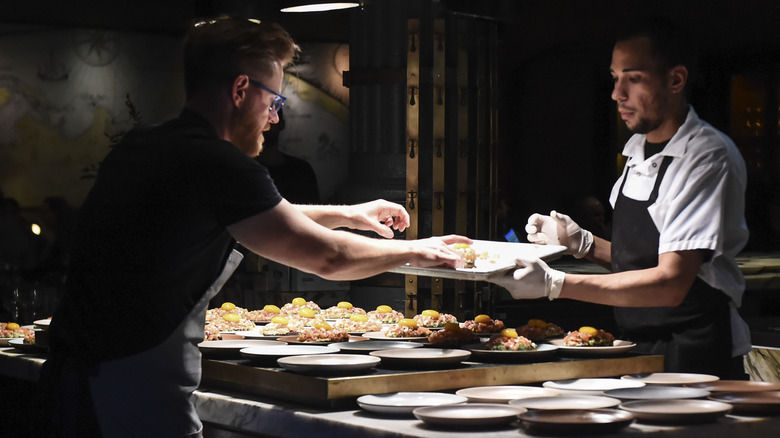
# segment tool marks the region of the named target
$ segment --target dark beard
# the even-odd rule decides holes
[[[646,134],[658,128],[661,124],[661,120],[654,121],[647,119],[640,119],[635,127],[631,128],[627,126],[630,132],[637,134]]]

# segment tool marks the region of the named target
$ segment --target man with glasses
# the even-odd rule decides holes
[[[471,240],[457,235],[410,241],[392,239],[395,229],[402,231],[409,225],[409,216],[402,206],[381,199],[353,206],[292,205],[279,195],[266,169],[253,159],[262,151],[263,133],[279,120],[277,113],[286,99],[280,94],[283,71],[299,50],[286,31],[277,25],[223,17],[194,26],[187,35],[184,58],[187,99],[182,115],[161,125],[132,130],[106,157],[93,187],[83,205],[65,294],[51,322],[51,348],[44,372],[54,389],[55,434],[70,436],[201,436],[203,427],[189,398],[200,382],[200,354],[197,344],[204,339],[204,319],[209,301],[218,292],[242,257],[233,249],[236,243],[264,257],[331,280],[351,280],[371,276],[406,263],[416,266],[462,266],[462,257],[448,245]],[[344,227],[375,232],[386,239],[370,238],[338,229]]]

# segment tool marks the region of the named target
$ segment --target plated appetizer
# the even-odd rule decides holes
[[[421,312],[421,314],[415,315],[413,318],[417,323],[420,326],[427,328],[437,328],[444,327],[445,324],[449,322],[457,322],[457,318],[453,315],[439,312],[435,310],[428,309]]]
[[[511,328],[507,328],[502,330],[500,334],[493,335],[485,344],[485,347],[490,350],[509,351],[535,350],[537,349],[537,345],[529,339],[523,336],[518,335],[517,331]]]
[[[338,319],[332,323],[333,327],[339,329],[343,329],[350,333],[381,331],[383,324],[377,320],[368,318],[367,315],[361,314],[353,314],[347,319]]]
[[[247,318],[255,322],[270,322],[272,318],[280,314],[281,310],[278,306],[269,304],[264,306],[262,310],[258,310],[248,311]]]
[[[612,346],[615,340],[614,336],[610,333],[603,330],[588,326],[584,326],[577,330],[569,332],[564,338],[564,344],[571,347],[584,346],[590,347],[595,346]]]
[[[21,327],[18,323],[12,322],[6,323],[0,323],[0,338],[15,338],[34,339],[34,331],[31,329],[25,327]]]
[[[376,310],[367,312],[367,316],[371,319],[376,320],[384,324],[395,324],[404,318],[404,314],[391,308],[390,306],[386,305],[381,305],[376,308]]]
[[[281,336],[290,334],[292,331],[288,326],[290,318],[284,315],[277,315],[271,319],[270,323],[267,324],[260,329],[261,333],[266,336]]]
[[[428,337],[429,343],[436,345],[457,345],[457,346],[477,343],[479,342],[479,338],[475,332],[468,328],[462,327],[456,322],[445,323],[444,330],[434,331]]]
[[[345,329],[335,329],[328,323],[324,321],[319,321],[312,327],[306,327],[299,332],[297,340],[300,342],[347,342],[350,336]]]
[[[247,319],[248,310],[246,308],[238,307],[234,303],[230,302],[225,302],[218,308],[208,309],[206,313],[206,322],[208,323],[219,320],[225,315],[229,313],[237,315],[241,319]]]
[[[336,306],[332,306],[326,309],[322,310],[321,314],[324,318],[329,319],[347,319],[351,316],[357,314],[365,315],[366,311],[359,307],[354,307],[350,302],[344,301],[340,301]]]
[[[517,327],[516,330],[520,336],[523,336],[537,342],[552,338],[563,336],[564,332],[562,328],[554,323],[546,322],[540,319],[530,319],[526,325]]]
[[[321,308],[317,304],[312,301],[307,301],[301,297],[295,297],[291,302],[286,304],[280,309],[282,314],[297,314],[301,308],[308,308],[314,310],[316,314],[321,312]]]
[[[455,243],[452,248],[461,253],[465,260],[465,268],[474,268],[476,260],[476,253],[474,249],[469,244],[461,243]]]
[[[502,331],[505,327],[504,323],[500,320],[494,320],[489,315],[483,314],[475,316],[474,320],[468,320],[464,322],[463,327],[475,333],[497,333]]]
[[[385,332],[386,337],[396,338],[415,337],[427,337],[432,333],[428,328],[419,326],[415,319],[405,318],[387,328]]]
[[[306,327],[314,327],[319,322],[325,322],[325,319],[313,309],[308,307],[301,307],[297,314],[291,314],[283,315],[289,318],[288,327],[295,332],[299,332]]]

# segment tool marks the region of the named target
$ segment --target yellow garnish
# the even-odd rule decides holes
[[[6,329],[11,330],[19,329],[20,328],[19,324],[13,322],[6,324]]]
[[[344,301],[342,301],[337,304],[337,306],[338,308],[349,309],[353,307],[353,306],[350,302]]]
[[[444,330],[449,331],[459,331],[460,327],[459,323],[455,322],[446,322],[444,326]]]
[[[366,315],[360,314],[354,314],[350,316],[350,320],[352,321],[361,322],[366,322],[368,319]]]
[[[595,328],[590,326],[583,326],[579,328],[579,332],[582,333],[586,333],[592,336],[595,336],[598,332],[599,331]]]
[[[491,320],[490,316],[489,316],[485,314],[479,314],[481,315],[477,315],[474,320],[478,323],[489,323]]]
[[[232,310],[236,308],[236,306],[234,303],[230,302],[225,302],[221,305],[221,309],[224,310]]]
[[[403,318],[405,319],[401,319],[398,323],[399,326],[411,327],[413,328],[418,326],[417,322],[413,319],[407,318]]]
[[[274,323],[282,325],[287,325],[289,321],[289,320],[286,316],[280,315],[276,315],[278,316],[274,316],[271,320],[272,323]]]
[[[231,322],[238,322],[240,319],[239,315],[235,313],[226,313],[226,314],[221,317],[226,321]]]
[[[519,336],[518,335],[515,329],[511,328],[506,328],[501,331],[501,336],[511,338],[516,338]]]
[[[293,299],[291,303],[294,305],[298,306],[302,306],[306,304],[306,300],[303,298],[301,297],[297,297]]]
[[[314,323],[314,327],[318,329],[331,330],[332,328],[330,324],[325,321],[317,321]]]
[[[429,310],[425,310],[420,313],[424,316],[435,318],[439,317],[439,312],[435,310],[427,309]]]
[[[278,306],[274,305],[265,305],[263,309],[263,311],[271,313],[280,313],[280,309]]]
[[[304,307],[299,310],[298,314],[302,317],[307,318],[311,318],[315,317],[316,313],[314,309]]]
[[[376,308],[376,310],[377,312],[382,313],[391,313],[393,309],[390,306],[386,305],[381,305]]]

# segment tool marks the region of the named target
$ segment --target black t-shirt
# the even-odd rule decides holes
[[[180,323],[219,274],[235,242],[226,230],[226,226],[275,207],[282,199],[265,168],[227,141],[221,140],[204,118],[185,110],[178,118],[156,127],[133,130],[111,151],[101,165],[97,179],[82,207],[73,252],[72,268],[67,281],[65,294],[52,322],[52,342],[65,342],[67,348],[84,359],[103,360],[124,357],[150,348],[165,340]]]

